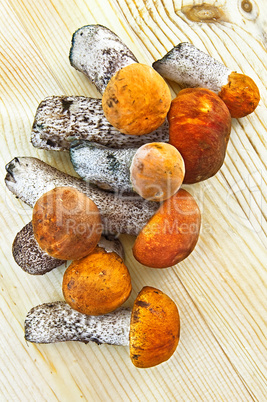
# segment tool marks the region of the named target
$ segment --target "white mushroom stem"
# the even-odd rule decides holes
[[[73,34],[72,41],[72,46],[70,50],[70,62],[73,67],[87,75],[91,82],[94,84],[102,95],[108,83],[113,75],[120,69],[128,65],[138,62],[135,56],[116,34],[104,26],[98,25],[87,25],[79,29]]]
[[[153,63],[153,68],[163,77],[176,82],[183,86],[192,87],[205,87],[217,93],[220,93],[222,87],[228,83],[228,78],[232,71],[224,65],[205,53],[198,49],[192,44],[184,42],[176,46],[171,50],[161,59]]]
[[[169,138],[169,127],[167,119],[164,124],[152,133],[141,136],[123,134],[116,129],[107,121],[102,108],[102,100],[80,96],[51,96],[44,99],[39,105],[36,112],[31,135],[31,141],[34,147],[49,150],[61,151],[70,149],[71,141],[83,139],[116,148],[127,148],[138,147],[146,143],[156,141],[167,142]]]
[[[37,343],[49,343],[69,341],[78,341],[86,343],[91,341],[101,345],[102,343],[125,346],[129,345],[129,337],[131,314],[131,310],[127,308],[120,308],[111,313],[98,316],[91,316],[80,313],[74,310],[65,302],[59,301],[57,302],[45,303],[32,308],[28,313],[25,320],[25,339],[30,342]]]
[[[13,158],[14,159],[6,165],[7,174],[5,180],[5,182],[9,190],[24,202],[33,207],[41,195],[56,187],[71,186],[82,192],[95,202],[99,209],[104,227],[104,233],[116,234],[125,233],[133,235],[137,235],[143,227],[154,214],[158,208],[158,203],[154,202],[145,201],[137,195],[127,196],[123,194],[115,194],[106,192],[87,183],[80,179],[71,176],[56,169],[36,158],[28,157]]]
[[[34,236],[32,222],[28,222],[17,234],[12,245],[12,253],[15,261],[24,271],[32,275],[42,275],[66,263],[66,260],[57,259],[49,255],[43,250],[40,247]],[[124,260],[124,250],[122,244],[119,239],[110,237],[102,236],[97,246],[104,248],[108,252],[116,252]]]
[[[137,151],[137,148],[127,149],[119,149],[109,148],[92,142],[80,140],[82,141],[74,141],[71,146],[70,153],[71,161],[76,172],[86,181],[97,185],[97,186],[106,190],[132,192],[133,190],[130,178],[130,168],[133,158]]]

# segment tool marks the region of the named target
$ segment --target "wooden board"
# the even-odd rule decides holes
[[[2,0],[1,5],[1,36],[0,40],[1,88],[0,110],[1,120],[1,189],[0,352],[0,400],[74,401],[78,400],[105,401],[262,401],[267,400],[266,383],[266,322],[267,244],[266,165],[267,93],[266,89],[267,65],[267,16],[265,0],[219,0],[215,1],[163,0],[48,0],[44,1]],[[261,101],[255,113],[242,119],[233,119],[231,137],[224,166],[216,176],[203,183],[185,187],[197,198],[202,211],[203,220],[200,240],[194,252],[182,263],[169,269],[157,270],[143,267],[134,260],[131,251],[134,239],[124,235],[122,239],[126,250],[126,261],[132,276],[133,292],[126,305],[131,306],[138,291],[145,285],[155,286],[167,293],[179,306],[181,318],[181,339],[177,351],[168,362],[151,369],[137,369],[132,364],[126,347],[71,343],[50,345],[27,344],[24,338],[23,324],[26,313],[33,306],[43,302],[62,300],[61,283],[64,266],[41,277],[35,277],[25,274],[12,259],[11,247],[15,234],[31,219],[31,210],[7,191],[3,183],[6,163],[16,156],[35,156],[73,175],[68,153],[45,152],[32,148],[29,139],[34,115],[39,102],[49,95],[82,95],[94,97],[100,96],[86,78],[71,67],[68,58],[72,33],[81,26],[94,23],[103,24],[119,35],[141,62],[150,64],[180,42],[189,41],[233,69],[251,76],[256,81],[261,93]],[[171,83],[173,97],[179,88]]]

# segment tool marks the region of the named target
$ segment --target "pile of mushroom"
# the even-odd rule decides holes
[[[34,275],[42,275],[61,265],[67,260],[72,261],[62,277],[62,293],[65,301],[42,304],[30,310],[25,321],[25,339],[31,342],[42,343],[74,341],[129,345],[131,360],[136,367],[148,368],[168,360],[175,351],[179,341],[180,325],[178,309],[174,301],[157,289],[145,286],[137,296],[132,311],[121,306],[129,298],[132,288],[130,274],[124,260],[123,248],[117,236],[122,233],[136,236],[132,254],[138,262],[150,268],[166,268],[174,266],[189,256],[197,245],[201,224],[201,213],[192,195],[180,186],[184,183],[193,184],[214,176],[223,164],[231,129],[231,117],[240,117],[252,113],[259,101],[259,93],[255,84],[249,77],[233,72],[190,44],[180,44],[151,66],[140,64],[133,54],[114,32],[100,25],[88,25],[77,30],[73,35],[70,56],[71,65],[88,76],[103,96],[101,100],[75,96],[47,97],[38,107],[32,129],[31,142],[35,147],[58,151],[69,150],[72,163],[80,178],[76,178],[59,171],[36,158],[26,157],[15,158],[6,165],[7,174],[5,181],[9,190],[33,208],[32,220],[16,236],[12,248],[14,259],[23,270]],[[168,85],[162,76],[193,88],[182,89],[172,101]]]

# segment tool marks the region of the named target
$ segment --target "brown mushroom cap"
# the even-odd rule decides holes
[[[137,261],[146,266],[154,268],[166,268],[175,265],[187,257],[193,250],[197,242],[199,236],[201,220],[200,211],[196,202],[190,193],[181,188],[176,194],[164,202],[152,218],[148,222],[137,237],[133,247],[133,254]]]
[[[185,171],[183,158],[178,150],[170,144],[157,142],[142,145],[137,151],[132,161],[130,169],[130,177],[133,188],[136,192],[144,198],[153,201],[162,201],[167,199],[177,192],[183,182]]]
[[[256,108],[260,100],[260,95],[259,90],[257,86],[253,80],[248,76],[240,73],[232,72],[228,78],[228,83],[224,85],[218,95],[224,101],[228,108],[232,117],[236,118],[240,118],[245,116],[253,112]]]
[[[32,220],[34,235],[40,247],[50,255],[56,258],[67,260],[74,260],[79,259],[89,254],[96,246],[101,237],[102,227],[101,219],[99,211],[94,202],[84,194],[71,187],[57,187],[42,195],[37,201],[33,209],[33,218]]]
[[[164,80],[152,67],[138,63],[134,63],[119,70],[110,80],[103,95],[102,101],[102,105],[105,116],[110,123],[121,132],[125,134],[136,135],[148,134],[163,124],[167,115],[171,102],[171,94],[168,85]]]
[[[175,351],[178,344],[180,333],[180,322],[179,313],[176,304],[165,294],[156,288],[145,286],[138,295],[134,303],[131,317],[130,332],[130,356],[133,363],[136,367],[143,368],[153,367],[169,359]]]
[[[64,274],[62,287],[65,300],[72,308],[84,314],[91,315],[100,315],[109,313],[122,305],[128,298],[131,292],[131,280],[129,272],[121,257],[114,252],[106,252],[104,248],[97,246],[91,254],[77,261],[73,261]]]

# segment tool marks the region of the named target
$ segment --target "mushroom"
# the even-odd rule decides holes
[[[40,247],[48,254],[55,258],[65,260],[74,260],[82,258],[86,256],[93,251],[100,239],[103,228],[99,211],[95,203],[86,195],[75,188],[63,186],[65,187],[57,187],[43,194],[36,202],[33,209],[32,223],[34,235]]]
[[[155,130],[163,124],[166,118],[171,102],[171,95],[169,87],[162,77],[151,67],[144,64],[139,64],[135,63],[125,67],[117,72],[110,80],[103,95],[102,102],[103,111],[108,121],[121,132],[130,135],[142,135],[147,134]]]
[[[56,169],[37,158],[27,157],[14,158],[14,159],[6,165],[7,174],[5,180],[8,189],[24,202],[33,207],[42,194],[56,187],[70,186],[75,188],[87,195],[97,206],[100,212],[104,227],[103,229],[105,234],[111,234],[126,233],[132,235],[137,235],[149,219],[155,213],[158,208],[158,203],[149,201],[145,202],[140,196],[136,195],[127,196],[110,193],[90,185],[82,180],[71,176]]]
[[[235,72],[225,66],[210,56],[198,49],[192,44],[184,42],[179,44],[172,49],[161,59],[153,63],[154,69],[164,77],[185,86],[194,87],[205,87],[217,93],[222,99],[228,107],[232,117],[240,118],[252,113],[258,105],[260,98],[258,87],[252,79],[246,75]]]
[[[200,231],[201,221],[201,214],[196,202],[189,192],[181,188],[177,193],[163,203],[160,207],[157,212],[147,223],[136,238],[133,248],[133,254],[136,260],[146,266],[153,268],[166,268],[174,265],[180,262],[190,255],[197,243]]]
[[[105,117],[103,112],[101,99],[87,98],[83,96],[51,96],[44,99],[39,105],[36,112],[31,134],[31,143],[35,147],[47,150],[64,151],[70,148],[71,141],[83,139],[107,146],[111,146],[115,148],[127,148],[138,147],[146,143],[156,141],[167,142],[169,138],[169,128],[167,119],[158,129],[149,134],[141,136],[123,134],[112,126]]]
[[[32,222],[28,222],[17,234],[12,245],[12,254],[15,261],[23,270],[29,274],[36,275],[42,275],[66,263],[66,260],[57,259],[49,255],[43,250],[41,249],[34,236]],[[120,240],[112,236],[101,236],[97,246],[103,248],[107,252],[114,252],[124,260],[124,251]]]
[[[137,149],[113,149],[83,140],[72,142],[70,150],[71,161],[75,170],[84,180],[97,185],[102,188],[114,191],[125,192],[135,191],[144,198],[153,201],[162,201],[168,198],[178,191],[183,181],[184,175],[184,163],[180,153],[174,146],[166,143],[155,142],[143,145]]]
[[[92,253],[81,259],[72,262],[65,272],[63,276],[62,288],[65,301],[74,309],[82,313],[95,316],[109,313],[122,305],[129,297],[132,289],[131,282],[131,278],[128,269],[119,255],[114,252],[106,252],[104,248],[97,246]]]
[[[144,64],[140,64],[132,53],[121,41],[117,36],[107,28],[100,25],[88,25],[75,32],[72,39],[72,46],[70,52],[70,61],[72,66],[85,73],[96,86],[103,95],[102,102],[103,111],[109,123],[123,133],[131,135],[142,135],[150,133],[155,130],[163,124],[166,118],[171,102],[171,95],[169,87],[161,76],[151,67]]]
[[[106,315],[94,316],[89,316],[73,310],[66,302],[59,302],[45,303],[31,309],[28,313],[25,320],[25,339],[30,342],[39,343],[50,343],[68,341],[94,342],[98,344],[129,345],[131,362],[138,368],[147,368],[157,365],[169,359],[177,348],[180,334],[180,324],[179,313],[176,304],[168,296],[158,289],[146,286],[139,293],[134,303],[132,311],[123,307]]]
[[[185,175],[183,183],[190,184],[205,180],[215,175],[221,167],[224,161],[231,130],[231,116],[227,107],[221,98],[212,91],[205,88],[187,88],[180,91],[177,96],[172,102],[168,117],[170,129],[169,132],[169,143],[176,147],[182,155],[185,165]]]

